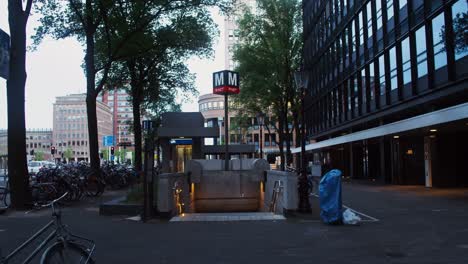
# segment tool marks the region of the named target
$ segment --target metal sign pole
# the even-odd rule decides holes
[[[225,129],[225,171],[228,171],[229,169],[229,158],[228,139],[228,95],[226,92],[225,97],[225,101],[224,105],[225,111],[224,123]]]

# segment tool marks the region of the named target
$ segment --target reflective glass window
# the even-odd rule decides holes
[[[455,38],[455,60],[458,60],[468,55],[468,46],[466,41],[467,31],[468,6],[468,0],[458,0],[452,7],[452,11],[453,27]]]
[[[422,27],[416,31],[415,35],[416,41],[416,54],[417,66],[418,78],[419,78],[427,74],[427,68],[428,68],[427,64],[426,37],[425,28],[424,26]]]
[[[365,69],[364,67],[361,71],[362,89],[361,88],[362,94],[362,100],[365,105],[367,99],[366,92],[367,87],[366,86],[366,78]]]
[[[385,94],[386,90],[385,75],[385,59],[384,55],[381,55],[379,58],[379,67],[380,91],[380,95],[381,95]]]
[[[358,90],[358,86],[357,79],[353,79],[353,96],[355,112],[357,112],[358,104],[358,96],[359,98]]]
[[[399,0],[399,8],[402,9],[403,7],[407,5],[407,0]]]
[[[394,7],[393,2],[395,0],[387,0],[387,6],[386,4],[387,10],[387,20],[390,20],[394,15],[394,10],[393,12]]]
[[[350,80],[349,78],[348,93],[348,110],[351,111],[351,101],[352,103],[351,98],[352,98],[351,96],[353,92],[354,82],[354,80],[352,76]]]
[[[390,49],[389,54],[390,72],[391,90],[393,90],[397,88],[398,87],[397,74],[396,55],[396,48],[394,47]]]
[[[447,63],[447,58],[445,49],[444,36],[443,38],[445,22],[444,19],[444,13],[442,13],[432,20],[432,27],[433,31],[432,33],[433,37],[434,57],[434,65],[436,70],[446,65]]]
[[[402,59],[403,79],[403,83],[406,84],[410,82],[411,82],[411,62],[409,38],[407,37],[401,42],[402,54]]]
[[[374,100],[375,92],[375,84],[374,67],[374,63],[370,63],[369,66],[369,78],[370,96],[370,100]]]
[[[371,38],[373,33],[372,26],[372,11],[371,4],[372,2],[370,1],[367,5],[367,24],[368,34],[368,38]]]
[[[350,26],[351,27],[352,37],[352,52],[354,53],[356,50],[356,39],[355,24],[356,20],[353,20],[353,21]]]
[[[363,45],[364,41],[364,29],[363,18],[363,14],[362,10],[359,14],[359,45]]]
[[[375,1],[376,5],[376,14],[377,26],[377,30],[381,28],[382,26],[382,9],[381,0],[377,0]]]

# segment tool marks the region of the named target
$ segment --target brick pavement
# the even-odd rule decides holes
[[[154,220],[144,224],[140,222],[131,221],[119,216],[98,216],[97,200],[64,210],[64,220],[75,233],[95,239],[97,246],[95,260],[99,263],[445,263],[468,263],[468,212],[467,208],[468,194],[467,190],[430,190],[420,187],[364,185],[357,183],[343,183],[343,203],[358,211],[379,219],[379,222],[365,222],[358,226],[328,226],[321,223],[314,217],[293,216],[284,221],[195,222],[184,222],[174,223],[163,220]],[[0,245],[4,252],[11,250],[13,244],[17,244],[40,225],[48,220],[48,214],[43,212],[26,216],[21,212],[11,212],[6,215],[0,215]]]

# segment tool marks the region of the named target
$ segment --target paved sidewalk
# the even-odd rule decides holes
[[[97,263],[278,263],[429,263],[455,263],[466,264],[468,259],[468,192],[461,190],[451,191],[413,187],[365,185],[353,183],[343,183],[343,203],[355,210],[379,220],[378,222],[365,222],[358,226],[330,226],[322,224],[316,217],[303,217],[298,214],[283,221],[185,222],[173,222],[154,220],[145,224],[120,217],[98,216],[97,200],[72,207],[63,210],[64,220],[73,232],[95,240],[97,244],[95,259]],[[11,212],[6,215],[0,215],[0,246],[5,254],[49,220],[50,212],[42,211],[26,216],[21,212]]]

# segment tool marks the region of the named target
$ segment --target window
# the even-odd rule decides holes
[[[363,17],[363,13],[362,10],[359,14],[359,44],[360,46],[363,45],[364,41],[364,30]]]
[[[366,78],[365,69],[364,67],[361,71],[361,78],[362,82],[361,80],[362,88],[362,98],[363,104],[365,104],[367,100],[366,89],[367,89],[366,86]]]
[[[468,16],[468,2],[465,0],[458,0],[452,7],[452,11],[453,27],[455,39],[455,60],[458,60],[468,55],[468,48],[466,45],[466,36],[467,32],[466,25],[466,20]]]
[[[372,2],[370,1],[367,5],[367,24],[368,34],[368,38],[371,38],[373,33],[372,26],[372,11],[371,4]]]
[[[409,38],[407,37],[401,42],[402,58],[403,81],[404,84],[411,82],[411,62],[410,57],[411,59],[410,49]]]
[[[396,48],[394,47],[390,49],[389,54],[390,72],[391,90],[397,89],[398,87],[397,74],[396,55]]]
[[[384,55],[381,55],[379,58],[379,67],[380,91],[380,95],[384,95],[386,91],[385,74],[385,60]]]
[[[389,21],[392,17],[393,19],[394,14],[393,7],[394,9],[393,1],[395,0],[387,0],[387,21]]]
[[[401,9],[407,5],[407,0],[399,0],[399,8]]]
[[[377,26],[377,30],[379,30],[382,26],[382,9],[381,0],[377,0],[375,1],[376,5],[376,14]]]
[[[352,108],[351,107],[352,102],[351,98],[352,98],[351,96],[353,92],[354,82],[354,80],[352,76],[350,80],[349,78],[349,82],[348,89],[349,87],[348,94],[348,101],[347,99],[348,103],[348,112],[350,112]]]
[[[266,146],[270,146],[270,139],[269,141],[270,135],[269,134],[265,134],[264,137],[264,145]]]
[[[444,36],[443,38],[445,22],[444,21],[444,13],[442,13],[435,18],[434,18],[432,22],[434,51],[434,62],[435,70],[439,69],[447,64],[447,58],[445,49]]]
[[[369,84],[370,90],[370,100],[374,100],[375,92],[375,84],[374,67],[374,63],[370,63],[369,66],[369,80],[370,86]]]
[[[355,23],[357,23],[357,20],[352,20],[354,21],[350,24],[352,35],[352,52],[353,54],[356,50],[356,36],[355,27]]]
[[[426,41],[426,37],[425,28],[424,26],[422,27],[416,31],[415,35],[416,39],[415,44],[416,42],[417,66],[418,78],[419,78],[427,74],[427,60]]]

